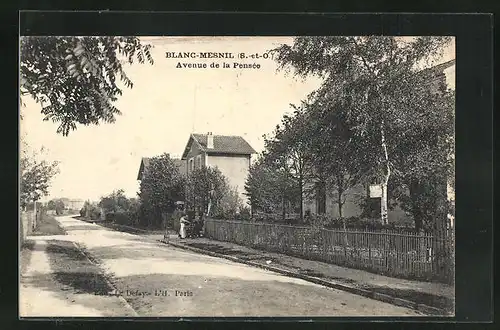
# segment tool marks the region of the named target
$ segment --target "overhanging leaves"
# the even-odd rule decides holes
[[[153,65],[153,60],[150,53],[151,45],[142,45],[137,37],[22,37],[20,44],[20,87],[21,97],[28,94],[43,106],[41,111],[44,116],[44,120],[59,123],[57,132],[66,136],[80,124],[85,125],[96,125],[102,122],[112,123],[121,112],[113,104],[123,92],[117,84],[118,79],[128,88],[132,88],[133,84],[126,74],[124,68],[124,63],[133,64],[135,59],[140,63],[148,62]]]

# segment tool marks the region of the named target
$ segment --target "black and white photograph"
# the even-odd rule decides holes
[[[455,38],[451,36],[360,36],[20,36],[19,49],[19,317],[400,317],[455,316]]]

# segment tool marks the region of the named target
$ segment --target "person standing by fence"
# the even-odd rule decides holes
[[[190,222],[187,217],[187,215],[184,211],[180,219],[180,226],[179,237],[182,239],[186,238],[187,234],[186,226],[190,223]]]

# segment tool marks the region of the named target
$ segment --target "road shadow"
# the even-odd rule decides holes
[[[66,231],[77,230],[101,230],[103,229],[98,226],[86,225],[77,225],[73,226],[66,226],[64,227]]]
[[[160,230],[156,229],[156,230],[145,228],[141,228],[125,227],[115,224],[111,222],[107,221],[108,222],[101,222],[96,224],[98,224],[102,227],[115,231],[123,232],[138,235],[157,235],[164,234],[166,230]]]
[[[111,295],[112,289],[108,285],[105,277],[98,273],[92,272],[56,272],[53,274],[55,280],[63,285],[68,286],[76,293],[87,293],[97,295]]]
[[[108,295],[113,289],[106,283],[106,277],[101,273],[100,269],[89,260],[73,243],[66,241],[62,241],[50,240],[46,249],[49,259],[50,266],[53,271],[53,277],[55,281],[66,287],[70,287],[75,293],[88,293],[98,295]]]
[[[44,247],[42,246],[36,245],[34,241],[32,240],[26,240],[22,246],[22,250],[35,251],[43,251],[44,249]]]
[[[164,252],[158,256],[158,248],[164,248],[154,243],[148,246],[140,245],[142,246],[134,246],[134,244],[119,244],[100,247],[87,248],[89,252],[96,257],[96,262],[100,263],[104,260],[122,259],[141,260],[149,258],[158,259],[164,259],[170,261],[184,261],[185,259],[182,254],[175,254],[171,253],[167,246],[162,252]]]
[[[21,280],[21,294],[37,294],[37,289],[52,294],[54,299],[59,300],[62,304],[66,303],[68,306],[80,306],[96,312],[96,316],[102,315],[107,316],[133,316],[128,309],[124,308],[123,303],[116,298],[117,293],[108,282],[107,278],[101,271],[98,266],[89,261],[71,242],[58,240],[49,240],[46,250],[51,273],[30,273],[29,276],[23,276]],[[23,297],[25,301],[29,301],[30,297]],[[53,310],[50,314],[57,313],[57,310]],[[81,309],[75,308],[77,314]],[[22,291],[25,286],[27,291]]]

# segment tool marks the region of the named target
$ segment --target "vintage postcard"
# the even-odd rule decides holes
[[[455,40],[451,37],[339,36],[294,37],[210,37],[63,36],[59,37],[20,37],[20,216],[19,317],[253,317],[454,316],[454,250]]]

